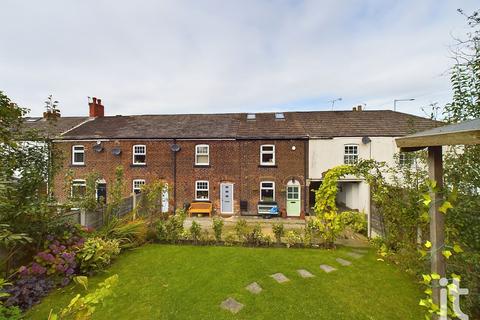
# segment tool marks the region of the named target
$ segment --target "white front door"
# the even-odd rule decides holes
[[[221,213],[229,214],[233,213],[233,203],[234,199],[233,194],[233,184],[231,183],[221,183],[220,186],[220,195],[221,209]]]

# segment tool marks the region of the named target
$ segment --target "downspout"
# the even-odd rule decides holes
[[[309,188],[309,181],[308,183],[309,177],[309,141],[308,139],[304,141],[304,175],[305,173],[304,180],[304,186],[305,186],[303,206],[304,206],[304,211],[305,215],[309,214],[309,211],[307,210],[309,206],[310,193]]]
[[[176,213],[177,205],[176,190],[177,192],[176,183],[177,185],[176,176],[176,151],[172,151],[173,155],[173,198],[174,202],[173,207],[174,214]],[[173,145],[177,144],[176,143],[176,139],[173,139]]]

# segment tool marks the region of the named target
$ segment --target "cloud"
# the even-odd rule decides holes
[[[61,102],[62,113],[66,115],[83,115],[87,113],[86,96],[97,96],[103,99],[108,114],[189,113],[223,112],[301,109],[329,109],[331,98],[343,97],[342,101],[336,103],[336,109],[345,109],[359,103],[365,103],[371,109],[392,107],[393,99],[415,97],[415,102],[398,104],[399,110],[421,114],[420,107],[432,102],[447,103],[450,98],[448,68],[452,64],[447,47],[453,43],[451,34],[464,35],[465,19],[456,12],[458,5],[470,12],[475,9],[475,1],[465,1],[460,4],[447,1],[293,1],[177,1],[56,1],[28,2],[8,0],[2,4],[2,11],[7,12],[0,22],[0,88],[18,103],[31,108],[33,114],[41,114],[45,97],[51,93]]]

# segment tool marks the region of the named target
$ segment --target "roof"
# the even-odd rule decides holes
[[[88,117],[60,117],[53,120],[48,121],[42,117],[25,117],[23,123],[24,129],[36,131],[39,135],[44,137],[48,136],[52,137],[56,137],[65,132],[79,125],[89,119]]]
[[[475,119],[455,124],[448,125],[441,127],[428,130],[396,139],[397,147],[416,149],[432,146],[455,145],[469,145],[480,144],[480,119]]]
[[[395,137],[402,136],[419,131],[422,131],[439,125],[443,125],[443,123],[420,117],[404,113],[387,110],[364,110],[362,111],[333,111],[311,112],[297,112],[296,114],[311,138],[349,137],[364,136],[384,136]]]
[[[326,138],[349,136],[403,136],[413,132],[429,129],[442,123],[416,116],[387,110],[372,111],[322,111],[300,112],[283,112],[284,119],[277,119],[274,113],[257,113],[254,120],[247,120],[247,113],[203,114],[148,115],[118,116],[110,116],[95,118],[62,135],[63,139],[74,140],[97,139],[293,139]]]

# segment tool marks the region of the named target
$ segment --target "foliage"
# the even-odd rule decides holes
[[[235,224],[234,228],[238,241],[245,242],[248,232],[248,228],[247,221],[244,219],[239,219]]]
[[[158,215],[165,211],[163,200],[165,193],[169,194],[169,187],[164,181],[156,180],[151,183],[143,185],[142,190],[140,201],[137,209],[140,214],[148,218],[149,222],[153,224],[153,219]]]
[[[224,242],[225,246],[231,246],[235,245],[237,240],[237,236],[236,233],[232,232],[227,232],[224,237]]]
[[[88,274],[104,270],[111,262],[120,252],[119,241],[114,239],[110,240],[105,240],[98,237],[87,239],[77,254],[77,259],[79,263],[81,272]]]
[[[279,223],[274,223],[272,226],[272,230],[275,236],[275,237],[277,244],[280,244],[282,240],[281,239],[285,232],[284,224],[281,222],[277,222]]]
[[[5,303],[6,306],[16,306],[24,310],[28,309],[35,304],[39,302],[41,298],[45,297],[55,286],[55,284],[53,280],[42,275],[32,275],[28,276],[24,276],[20,277],[15,281],[15,285],[10,287],[6,290],[10,295],[7,299]]]
[[[304,235],[303,240],[305,245],[308,246],[314,246],[318,245],[317,240],[318,235],[319,237],[320,229],[319,224],[320,222],[318,218],[314,217],[314,218],[307,220],[306,223],[304,230]]]
[[[286,243],[287,248],[289,248],[296,245],[297,244],[302,243],[302,238],[299,232],[295,230],[290,230],[285,233],[285,237]]]
[[[21,309],[15,306],[5,306],[3,300],[0,300],[0,319],[5,319],[14,320],[21,319]],[[5,299],[9,297],[10,295],[9,293],[5,292],[5,286],[10,286],[13,284],[6,281],[2,278],[0,278],[0,299]]]
[[[223,219],[219,218],[214,218],[212,221],[212,229],[213,229],[216,241],[218,242],[222,240],[222,232],[224,223]]]
[[[264,237],[260,223],[256,223],[251,231],[246,234],[245,236],[245,240],[249,245],[258,246],[262,244],[263,244]]]
[[[356,174],[355,168],[349,165],[341,165],[328,170],[325,174],[320,188],[315,193],[315,198],[316,200],[314,208],[316,215],[320,222],[318,225],[320,234],[324,241],[327,247],[333,247],[337,236],[343,231],[344,227],[341,215],[338,214],[338,210],[336,204],[336,197],[338,190],[338,181],[340,177],[349,174]]]
[[[0,224],[0,248],[4,250],[6,256],[1,260],[5,261],[4,269],[7,276],[10,269],[10,263],[12,258],[16,253],[19,250],[27,243],[31,243],[33,240],[24,233],[14,233],[10,230],[10,226],[7,224]]]
[[[86,320],[90,319],[96,309],[96,306],[103,302],[105,298],[110,297],[113,293],[113,288],[118,284],[118,275],[115,274],[99,284],[97,290],[82,297],[79,293],[70,302],[67,307],[62,309],[59,314],[55,314],[51,311],[48,319],[52,320],[69,319]],[[87,291],[88,282],[88,278],[84,277],[77,277],[76,282],[82,284]]]
[[[160,220],[156,223],[158,235],[159,240],[173,243],[177,243],[181,238],[184,231],[183,225],[186,217],[185,211],[178,210],[176,214],[168,217],[165,221]]]
[[[113,217],[117,216],[121,204],[123,199],[124,175],[124,170],[122,165],[115,167],[115,176],[114,180],[110,189],[110,194],[108,203],[105,212],[103,220],[104,224],[109,224]]]
[[[128,217],[121,219],[114,217],[113,216],[109,223],[105,225],[99,230],[98,235],[106,240],[117,240],[119,244],[122,249],[128,249],[136,247],[141,245],[146,242],[147,230],[147,225],[145,220],[141,219],[132,220],[128,219]]]
[[[345,211],[341,213],[342,221],[343,219],[342,223],[346,226],[347,226],[351,227],[354,232],[362,234],[366,236],[367,234],[367,223],[366,216],[364,212],[352,211]]]
[[[191,226],[189,230],[190,231],[190,235],[192,239],[195,243],[197,243],[201,235],[201,226],[198,222],[194,221],[193,220]]]

